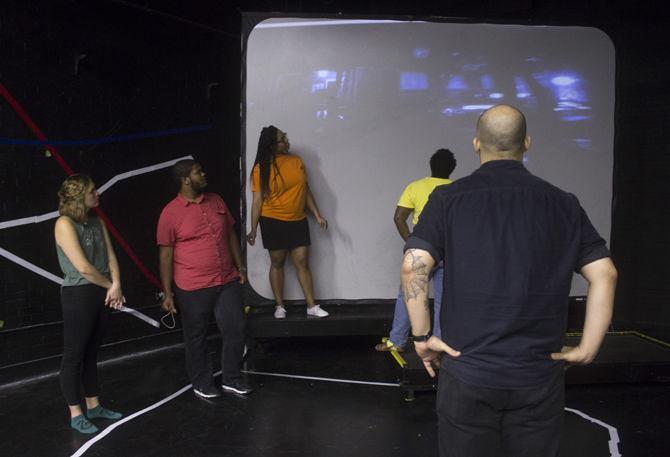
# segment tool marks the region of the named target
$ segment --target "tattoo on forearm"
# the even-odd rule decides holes
[[[406,265],[409,264],[410,273],[408,278],[403,281],[403,288],[405,301],[407,304],[410,300],[414,300],[423,296],[424,305],[428,310],[428,304],[427,293],[430,269],[420,254],[419,256],[412,248],[406,252],[405,261]]]

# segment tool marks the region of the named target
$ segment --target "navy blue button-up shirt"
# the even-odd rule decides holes
[[[518,160],[493,160],[485,163],[471,175],[446,186],[440,186],[433,192],[405,248],[428,250],[436,262],[443,260],[445,264],[441,317],[442,339],[463,354],[457,358],[444,355],[444,368],[462,381],[477,386],[514,389],[538,386],[546,382],[562,367],[562,363],[551,360],[550,353],[560,351],[566,327],[568,297],[570,292],[572,273],[587,264],[610,255],[603,240],[595,230],[576,197],[531,174]]]

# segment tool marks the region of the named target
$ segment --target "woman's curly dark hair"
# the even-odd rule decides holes
[[[59,214],[67,216],[79,223],[83,223],[86,219],[87,213],[87,209],[84,202],[85,194],[90,187],[94,185],[92,180],[89,176],[82,174],[74,174],[67,178],[62,184],[58,193],[59,203]]]

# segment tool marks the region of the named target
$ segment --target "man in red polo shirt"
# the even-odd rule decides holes
[[[178,161],[172,168],[173,176],[179,187],[178,195],[165,206],[160,216],[157,229],[157,242],[159,246],[160,274],[165,294],[162,306],[165,311],[176,313],[175,298],[181,312],[185,346],[187,371],[196,395],[202,398],[213,398],[221,395],[213,380],[213,372],[207,346],[207,329],[210,317],[213,313],[222,338],[221,364],[222,368],[222,390],[245,395],[252,390],[243,380],[241,371],[245,338],[245,321],[243,311],[241,285],[246,279],[246,270],[243,265],[239,241],[234,229],[234,220],[222,198],[216,194],[202,192],[207,183],[205,174],[200,164],[191,159]]]

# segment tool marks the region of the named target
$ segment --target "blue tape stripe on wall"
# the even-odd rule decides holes
[[[7,145],[15,145],[44,146],[48,145],[55,146],[69,146],[94,145],[130,141],[141,139],[161,137],[182,134],[205,131],[212,129],[211,125],[199,125],[196,126],[158,131],[138,133],[114,136],[90,139],[74,140],[51,140],[47,141],[6,138],[0,137],[0,144]]]

